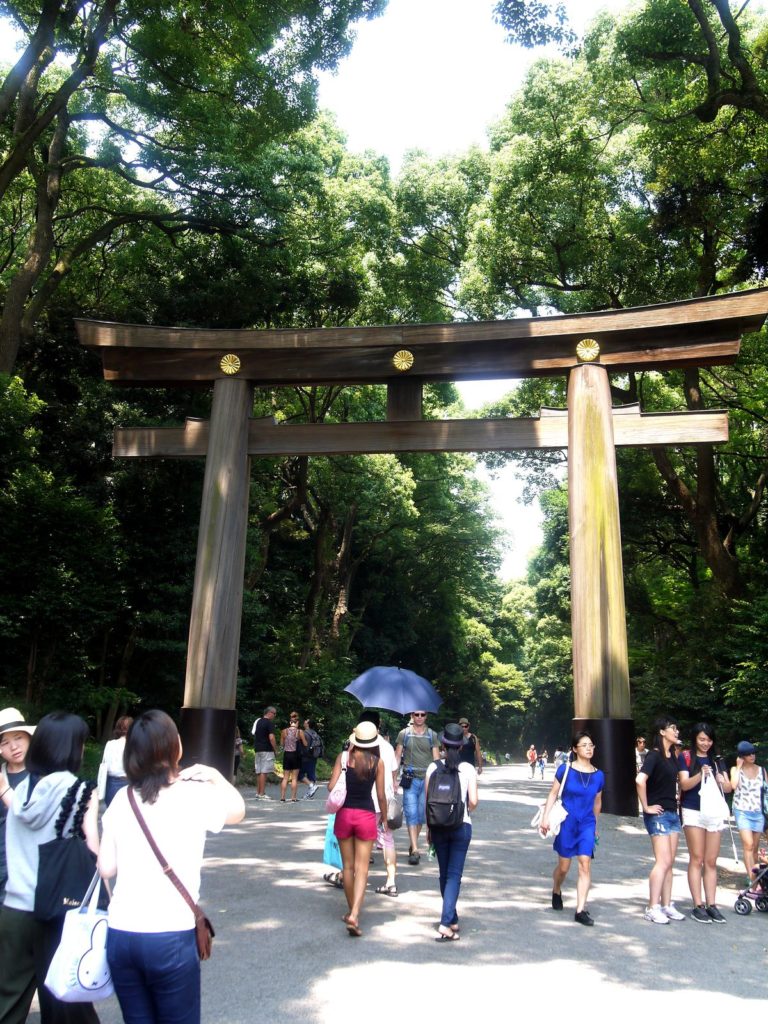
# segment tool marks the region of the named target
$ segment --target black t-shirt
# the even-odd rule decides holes
[[[658,750],[652,749],[648,753],[643,764],[642,773],[648,777],[646,787],[648,806],[658,804],[666,811],[676,812],[677,808],[677,789],[678,767],[675,756],[665,758]]]
[[[471,733],[464,737],[462,745],[459,755],[460,761],[475,765],[475,758],[476,740],[474,735]]]
[[[272,752],[273,748],[269,738],[271,734],[275,734],[275,729],[273,720],[262,717],[255,723],[253,732],[254,740],[254,750],[258,752]]]

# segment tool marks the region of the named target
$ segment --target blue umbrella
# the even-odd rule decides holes
[[[414,672],[397,666],[375,666],[365,671],[348,685],[345,690],[353,695],[366,707],[390,710],[404,715],[416,710],[436,712],[442,703],[440,695],[428,681]]]

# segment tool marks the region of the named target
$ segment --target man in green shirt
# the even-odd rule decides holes
[[[418,845],[419,835],[425,820],[424,782],[426,771],[430,764],[439,757],[438,735],[426,725],[427,711],[413,711],[411,717],[411,723],[397,735],[395,756],[402,769],[401,783],[403,787],[403,807],[410,842],[408,863],[416,866],[420,860]]]

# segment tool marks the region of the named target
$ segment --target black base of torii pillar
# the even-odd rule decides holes
[[[203,763],[214,766],[229,780],[233,774],[236,715],[237,677],[242,610],[249,486],[248,426],[253,400],[253,385],[246,380],[222,379],[215,381],[204,480],[190,626],[184,700],[179,726],[183,747],[182,764]]]
[[[607,368],[590,361],[571,369],[568,385],[568,473],[574,690],[574,732],[584,729],[591,733],[596,746],[594,762],[606,775],[601,808],[606,813],[637,816],[638,804],[634,781],[634,727],[630,714],[629,677],[617,478],[610,389]],[[594,342],[586,349],[591,358],[597,347]]]

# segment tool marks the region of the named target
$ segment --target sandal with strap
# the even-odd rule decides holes
[[[377,894],[381,894],[386,895],[392,897],[397,897],[399,893],[396,885],[386,886],[388,885],[381,885],[376,888],[375,891]]]
[[[323,880],[327,883],[339,889],[343,889],[343,883],[339,872],[330,872],[323,875]]]

